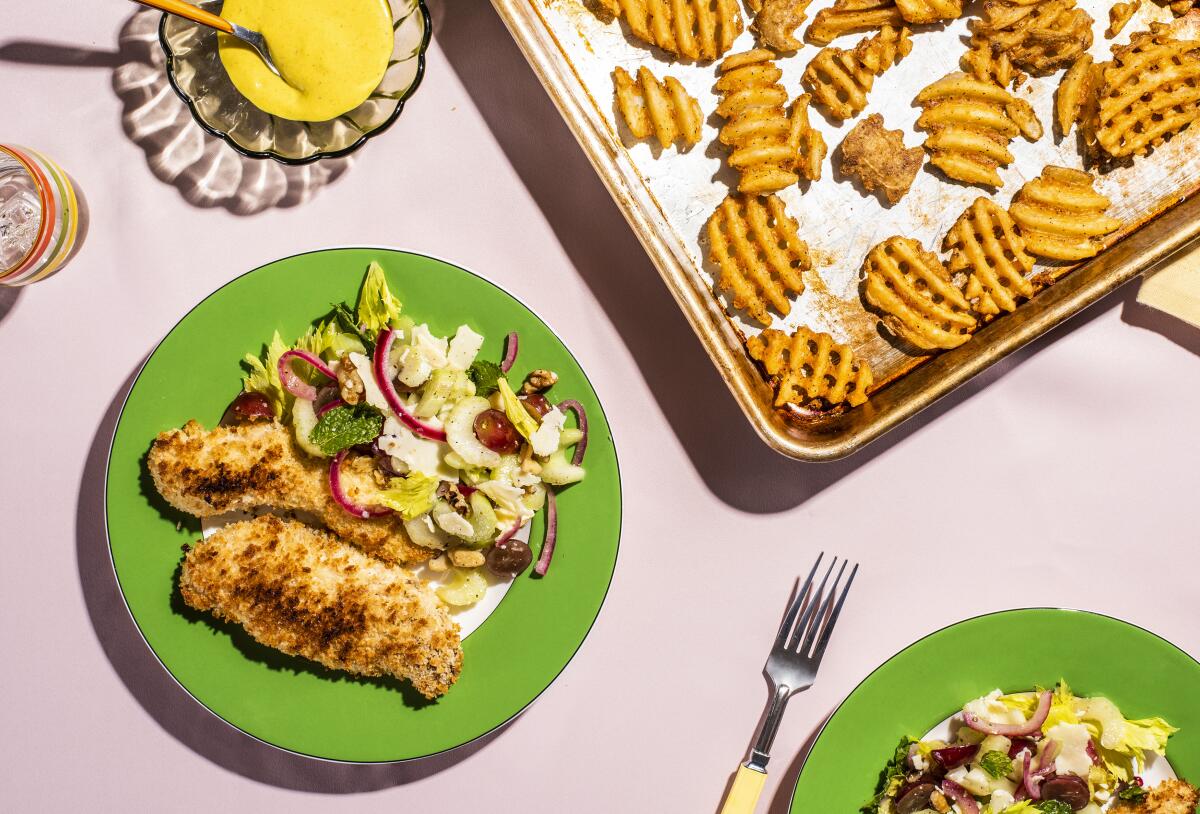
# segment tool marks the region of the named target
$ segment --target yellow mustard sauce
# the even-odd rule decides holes
[[[257,107],[266,112],[287,119],[313,122],[330,120],[357,107],[377,88],[393,51],[392,18],[388,0],[225,0],[221,13],[226,19],[264,35],[274,62],[288,82],[273,74],[253,49],[230,35],[219,34],[219,56],[234,86]]]

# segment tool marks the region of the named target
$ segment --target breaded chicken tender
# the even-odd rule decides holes
[[[408,680],[424,696],[432,699],[447,693],[461,671],[462,655],[459,628],[432,590],[408,570],[374,559],[331,535],[298,522],[266,515],[228,525],[191,547],[183,562],[179,583],[181,594],[189,606],[241,625],[257,641],[288,654],[298,655],[333,669],[369,676],[389,675]]]
[[[372,555],[400,564],[425,562],[436,553],[412,543],[398,515],[369,518],[355,517],[335,502],[328,487],[328,462],[307,456],[296,447],[290,429],[277,422],[263,422],[205,430],[197,421],[189,421],[183,428],[159,433],[148,454],[148,466],[158,492],[176,509],[203,518],[231,512],[267,508],[304,511],[316,516],[334,533]],[[348,457],[342,468],[342,484],[351,500],[367,505],[377,488],[371,478],[372,462],[364,457]]]
[[[1167,814],[1195,814],[1200,800],[1200,794],[1195,787],[1184,781],[1175,779],[1162,781],[1150,791],[1149,795],[1140,803],[1118,801],[1111,810],[1113,814]]]

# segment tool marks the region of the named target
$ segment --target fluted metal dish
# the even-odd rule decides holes
[[[166,56],[166,72],[171,85],[188,107],[193,117],[207,132],[225,141],[240,153],[251,158],[272,159],[291,166],[346,155],[361,147],[368,139],[386,130],[399,116],[408,98],[416,91],[424,74],[425,56],[431,37],[431,19],[424,0],[391,0],[395,46],[387,69],[378,87],[361,106],[325,122],[300,122],[276,117],[257,108],[236,89],[219,59],[217,34],[213,30],[172,15],[164,15],[159,27],[159,39]],[[208,0],[196,4],[207,11],[220,11],[222,0]]]

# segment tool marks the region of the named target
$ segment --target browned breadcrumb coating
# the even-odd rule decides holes
[[[1183,780],[1169,779],[1161,782],[1151,790],[1148,796],[1140,803],[1118,800],[1111,810],[1111,814],[1195,814],[1200,800],[1200,791]]]
[[[804,45],[793,33],[806,18],[806,9],[813,0],[756,0],[751,5],[756,15],[751,27],[756,34],[759,43],[780,52],[799,50]]]
[[[327,533],[294,521],[267,515],[229,525],[191,547],[183,562],[178,587],[189,606],[241,625],[256,641],[291,655],[298,655],[333,669],[368,676],[389,675],[408,680],[427,699],[444,695],[456,681],[463,664],[459,630],[446,608],[427,585],[409,571],[368,556]]]
[[[328,461],[311,458],[296,448],[290,429],[277,422],[264,422],[206,430],[194,419],[181,428],[160,433],[148,454],[148,467],[159,493],[176,509],[203,518],[230,512],[265,508],[306,511],[318,517],[330,530],[367,552],[390,562],[414,563],[427,561],[435,552],[412,544],[397,514],[367,519],[352,516],[333,499],[328,486]],[[342,468],[342,484],[350,498],[361,504],[370,504],[370,496],[378,490],[372,478],[373,462],[362,456],[348,456]]]
[[[858,178],[868,191],[881,190],[891,204],[895,204],[907,193],[924,161],[924,152],[921,146],[905,149],[902,130],[885,130],[882,115],[872,114],[857,124],[847,135],[841,146],[841,169],[843,174]]]

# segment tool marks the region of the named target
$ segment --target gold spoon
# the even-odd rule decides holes
[[[140,3],[181,17],[230,35],[250,45],[260,55],[268,69],[286,83],[291,84],[282,74],[273,62],[265,39],[262,34],[231,22],[218,15],[181,0],[134,0]]]

